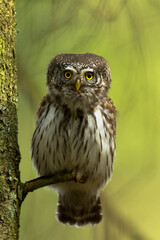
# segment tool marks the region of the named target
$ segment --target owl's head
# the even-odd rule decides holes
[[[111,79],[111,75],[109,65],[103,57],[89,53],[84,54],[60,54],[53,58],[48,67],[47,74],[47,84],[49,91],[50,95],[55,95],[60,97],[62,102],[72,103],[74,104],[78,103],[83,105],[83,104],[87,99],[88,104],[95,102],[104,97],[107,93],[110,87]]]

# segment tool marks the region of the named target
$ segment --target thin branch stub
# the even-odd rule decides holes
[[[61,172],[49,176],[45,176],[39,177],[35,179],[29,181],[23,184],[22,185],[22,196],[23,200],[24,200],[26,196],[29,192],[33,192],[35,190],[49,185],[58,183],[63,182],[73,181],[76,180],[72,173],[73,172],[66,173],[68,172]]]

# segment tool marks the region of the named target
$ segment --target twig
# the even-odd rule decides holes
[[[43,187],[46,186],[57,183],[63,182],[74,181],[75,179],[75,178],[72,173],[73,172],[66,173],[68,172],[61,172],[53,175],[47,176],[43,176],[29,181],[23,184],[22,185],[22,201],[24,200],[26,196],[29,192],[33,192],[35,190]]]
[[[138,231],[136,227],[132,227],[134,226],[128,219],[121,215],[112,202],[112,204],[106,199],[105,198],[104,205],[104,212],[107,216],[105,218],[106,220],[109,216],[110,222],[114,225],[116,225],[119,229],[123,229],[124,233],[130,237],[132,239],[138,239],[136,240],[142,239],[144,240],[149,239],[140,232]],[[33,192],[35,190],[49,185],[63,182],[76,181],[76,179],[72,173],[73,172],[61,172],[48,176],[43,176],[29,181],[25,183],[21,184],[22,201],[23,201],[29,192]],[[88,177],[86,176],[83,178],[85,179]],[[105,224],[108,225],[108,224],[109,223]]]

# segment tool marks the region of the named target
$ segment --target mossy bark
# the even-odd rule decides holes
[[[19,197],[19,187],[20,179],[19,168],[20,156],[17,137],[17,80],[15,52],[15,40],[16,36],[15,27],[15,0],[0,0],[0,240],[10,239],[11,240],[18,239],[19,227],[20,204]]]

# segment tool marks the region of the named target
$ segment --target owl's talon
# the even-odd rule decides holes
[[[82,176],[82,175],[77,173],[76,170],[73,170],[72,175],[74,178],[75,182],[78,182],[84,184],[87,180],[88,179],[84,176]]]
[[[77,175],[76,176],[76,181],[79,182],[81,181],[81,177]]]
[[[79,183],[83,184],[86,183],[87,179],[85,178],[81,178],[79,181]]]
[[[78,182],[82,184],[83,184],[88,180],[82,176],[80,177],[81,176],[76,176],[76,182]]]
[[[72,175],[73,177],[75,182],[78,182],[77,175],[77,173],[75,169],[72,171]]]
[[[72,175],[73,177],[75,182],[77,182],[76,176],[77,174],[75,170],[72,171]]]

